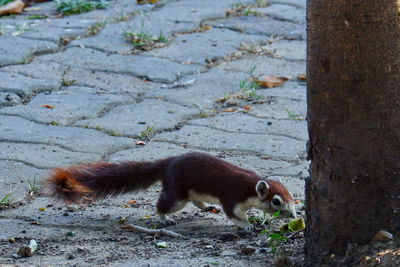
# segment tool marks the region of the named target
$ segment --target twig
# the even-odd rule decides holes
[[[186,238],[186,237],[180,234],[173,231],[162,229],[150,229],[136,225],[130,224],[122,226],[119,228],[126,230],[141,232],[153,235],[153,234],[160,235],[165,235],[170,236],[176,238]]]

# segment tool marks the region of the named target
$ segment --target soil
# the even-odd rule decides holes
[[[10,233],[9,238],[0,240],[0,264],[47,266],[48,265],[89,266],[188,266],[273,266],[277,260],[287,262],[295,266],[300,266],[303,258],[303,232],[294,235],[287,241],[271,246],[265,234],[259,233],[264,227],[273,232],[290,219],[275,219],[271,222],[257,228],[253,233],[248,233],[235,227],[223,213],[204,212],[189,204],[184,210],[170,216],[177,224],[163,228],[183,235],[187,238],[175,238],[167,236],[157,236],[120,229],[123,224],[136,224],[150,229],[160,227],[159,219],[155,212],[155,208],[159,187],[156,186],[147,191],[131,195],[126,195],[81,206],[67,207],[60,204],[54,205],[52,199],[41,196],[22,205],[3,211],[0,216],[13,218],[16,226],[15,233]],[[12,256],[23,244],[28,244],[31,239],[37,240],[38,248],[32,257],[16,258]],[[157,248],[156,243],[166,241],[167,248]],[[252,209],[250,216],[262,216],[261,212]],[[130,200],[135,200],[136,204],[127,204]],[[46,211],[39,211],[39,207],[46,207]]]

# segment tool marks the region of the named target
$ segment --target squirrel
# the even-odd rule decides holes
[[[214,207],[206,206],[203,202],[221,205],[223,210],[236,226],[250,231],[252,227],[247,218],[246,211],[253,207],[271,213],[279,210],[284,217],[296,217],[294,202],[292,195],[284,185],[277,181],[269,180],[265,181],[253,171],[247,170],[234,165],[214,156],[204,153],[195,152],[174,156],[154,161],[144,161],[104,162],[54,169],[46,181],[51,196],[69,203],[77,203],[87,200],[93,200],[146,189],[161,180],[162,188],[157,204],[157,211],[163,223],[175,223],[167,215],[183,209],[189,201],[202,210],[206,211]]]

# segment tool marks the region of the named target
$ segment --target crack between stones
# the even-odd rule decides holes
[[[95,154],[99,155],[100,154],[95,152],[91,152],[80,150],[76,150],[70,147],[59,144],[48,142],[42,142],[36,141],[38,142],[32,141],[19,140],[15,140],[4,138],[0,138],[0,143],[5,143],[24,144],[33,144],[46,145],[55,146],[67,151],[75,153],[94,154]]]
[[[166,143],[181,146],[185,144],[185,148],[200,150],[207,151],[220,152],[227,153],[231,155],[246,155],[255,156],[260,158],[264,156],[269,156],[269,155],[254,151],[251,150],[237,149],[208,148],[207,147],[195,146],[184,143],[182,143],[170,140],[162,139],[158,139],[154,142]],[[293,162],[297,159],[284,158],[280,157],[274,157],[275,162],[276,161],[284,161],[289,163]],[[271,159],[267,159],[272,161],[272,156]]]
[[[188,123],[188,125],[193,126],[202,127],[217,130],[222,132],[240,134],[261,135],[264,135],[274,137],[284,137],[298,141],[306,142],[307,141],[293,136],[282,134],[270,133],[260,132],[256,132],[238,131],[231,131],[224,129],[216,127],[198,124],[192,123]]]
[[[30,167],[31,167],[42,170],[48,170],[52,168],[49,167],[39,166],[23,160],[16,159],[0,158],[0,161],[7,161],[18,162]],[[1,139],[0,141],[1,143]]]

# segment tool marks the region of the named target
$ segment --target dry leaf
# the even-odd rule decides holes
[[[251,106],[246,105],[242,108],[247,111],[251,110]]]
[[[37,209],[39,209],[39,211],[45,211],[46,209],[47,208],[41,207]]]
[[[226,112],[234,112],[238,109],[232,108],[227,108],[223,111]]]
[[[212,213],[218,214],[220,211],[217,209],[213,209],[209,211]]]
[[[56,106],[53,105],[52,105],[45,104],[41,105],[41,107],[52,109]]]
[[[259,85],[262,87],[267,88],[272,88],[277,87],[281,85],[289,79],[288,77],[279,77],[272,75],[265,75],[257,79],[253,80]]]
[[[137,0],[137,2],[136,0],[137,4],[154,4],[158,3],[158,0]]]
[[[137,145],[143,146],[146,145],[146,142],[142,141],[137,141],[136,144]]]
[[[206,31],[212,29],[212,26],[210,25],[204,25],[203,27],[202,25],[202,30]]]
[[[21,0],[16,0],[14,1],[9,3],[1,7],[0,8],[0,15],[13,14],[21,14],[25,5],[25,3]]]
[[[295,199],[294,204],[300,204],[302,202],[300,200],[296,200]]]
[[[296,77],[300,80],[305,81],[307,80],[306,74],[304,73],[299,75]]]
[[[129,203],[127,204],[133,205],[137,204],[137,201],[135,200],[131,200],[127,202]]]

